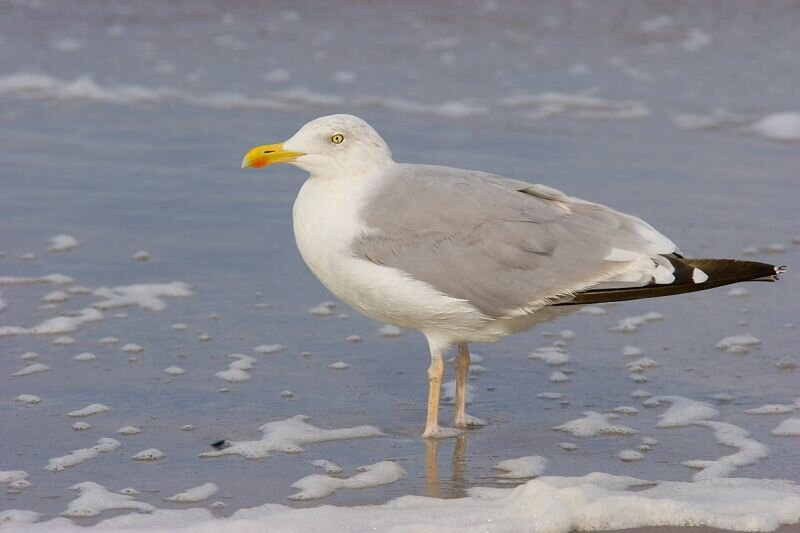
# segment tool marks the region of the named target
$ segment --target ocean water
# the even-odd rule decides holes
[[[114,491],[134,486],[137,500],[162,509],[207,508],[215,500],[226,504],[210,511],[217,517],[269,502],[297,508],[378,504],[406,495],[462,499],[475,487],[515,487],[494,466],[504,460],[535,456],[547,458],[546,476],[573,477],[598,472],[656,481],[690,481],[698,471],[682,463],[742,453],[728,477],[800,481],[799,437],[771,433],[782,421],[798,416],[798,279],[792,267],[800,263],[797,99],[800,8],[793,2],[625,3],[553,2],[121,2],[19,0],[0,3],[0,327],[29,327],[105,300],[75,289],[181,282],[191,285],[191,296],[165,297],[160,311],[133,305],[103,310],[103,318],[64,333],[76,342],[56,345],[57,333],[0,335],[0,471],[23,470],[32,486],[3,489],[0,510],[32,510],[45,522],[64,512],[77,493],[67,488],[89,480]],[[423,337],[412,331],[385,338],[376,323],[337,302],[330,317],[314,316],[308,310],[333,298],[307,270],[294,246],[290,207],[305,175],[287,165],[258,172],[239,169],[242,156],[252,146],[285,140],[311,118],[342,111],[366,118],[387,139],[396,160],[480,169],[549,186],[638,215],[675,240],[687,256],[752,258],[791,267],[779,284],[749,283],[738,296],[726,288],[683,296],[602,307],[603,314],[575,312],[493,345],[473,346],[486,372],[473,374],[470,413],[488,422],[462,437],[433,443],[423,441],[428,355]],[[250,460],[237,456],[200,458],[217,440],[257,441],[261,425],[297,415],[324,429],[372,425],[385,435],[301,445],[305,451]],[[357,467],[392,460],[406,476],[372,488],[340,489],[325,498],[296,502],[291,484],[319,471],[313,460],[335,461],[350,478]],[[718,412],[681,427],[656,426],[671,402],[649,402],[635,390],[704,402]],[[638,433],[579,437],[552,429],[591,412],[608,413],[620,406],[635,407],[607,423],[633,428]],[[121,445],[62,471],[44,470],[49,460],[95,444],[101,438],[115,438]],[[231,383],[214,375],[232,363],[232,352],[255,357],[247,381]],[[211,481],[220,489],[207,500],[188,504],[163,499]],[[751,434],[733,438],[740,446],[722,446],[705,420],[723,421]],[[527,355],[560,342],[570,361],[554,368]],[[761,341],[745,352],[730,353],[714,347],[725,337],[745,334]],[[664,316],[628,333],[609,330],[621,320],[653,311]],[[17,283],[1,276],[36,278],[56,273],[71,277],[73,283]],[[619,452],[639,448],[644,436],[659,441],[637,461],[620,461]],[[80,245],[62,252],[48,252],[49,240],[60,233],[75,237]],[[112,410],[79,419],[66,414],[97,402]],[[130,458],[149,447],[165,452],[162,460],[141,463]],[[128,511],[112,509],[73,523],[86,526]],[[744,414],[768,403],[785,405],[780,414]],[[49,371],[14,377],[28,362],[48,365]],[[632,373],[627,364],[645,356],[659,365]],[[67,300],[44,308],[43,296],[63,289]],[[258,354],[255,346],[283,344],[275,354]],[[142,429],[132,436],[115,432],[128,424]],[[551,382],[553,371],[563,371],[570,381]],[[23,394],[37,395],[39,404],[15,400]],[[623,355],[626,345],[640,348],[642,355]],[[97,357],[87,362],[72,359],[85,351]],[[174,365],[187,371],[183,376],[163,372]],[[78,419],[91,424],[90,430],[72,429]],[[753,126],[772,116],[771,128]],[[143,352],[121,350],[134,342]]]

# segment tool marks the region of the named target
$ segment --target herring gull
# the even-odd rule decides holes
[[[762,263],[724,259],[693,259],[684,257],[674,243],[643,220],[599,204],[572,197],[550,187],[518,181],[483,172],[437,166],[395,163],[384,139],[361,118],[338,114],[311,120],[285,143],[257,146],[245,155],[242,166],[259,168],[276,163],[290,163],[310,173],[293,206],[293,225],[297,246],[308,267],[333,294],[363,314],[384,323],[421,331],[430,347],[429,389],[424,437],[446,437],[481,421],[465,413],[465,396],[470,357],[467,343],[496,341],[509,334],[530,328],[550,311],[561,306],[656,297],[702,290],[743,281],[775,281],[785,268]],[[445,354],[456,345],[458,353],[454,361],[456,380],[454,428],[441,427],[437,421]]]

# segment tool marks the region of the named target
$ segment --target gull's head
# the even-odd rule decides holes
[[[353,115],[339,114],[317,118],[307,123],[294,135],[283,143],[258,146],[250,150],[243,159],[242,166],[259,168],[276,163],[291,163],[309,172],[312,176],[329,177],[362,175],[377,172],[392,163],[391,153],[386,143],[374,129],[363,120]]]

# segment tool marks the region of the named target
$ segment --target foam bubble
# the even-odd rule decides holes
[[[74,417],[84,417],[105,412],[113,410],[108,406],[103,404],[97,403],[88,405],[87,407],[78,410],[74,410],[68,413],[67,412],[67,416]]]
[[[98,456],[102,453],[106,453],[118,449],[121,445],[120,441],[110,438],[100,438],[95,445],[88,448],[77,449],[64,456],[49,459],[48,463],[43,469],[54,472],[62,471],[67,468],[72,467]]]
[[[328,460],[323,459],[319,459],[312,462],[313,466],[320,468],[327,474],[337,474],[342,472],[343,470],[340,466],[333,462]]]
[[[505,472],[497,475],[498,478],[511,479],[521,479],[541,476],[544,472],[548,463],[546,458],[539,456],[528,456],[515,459],[511,459],[500,461],[491,468]]]
[[[50,246],[48,247],[48,251],[53,252],[64,252],[76,248],[80,243],[75,237],[65,234],[60,234],[50,238]]]
[[[662,314],[657,312],[650,312],[643,315],[628,317],[623,319],[615,326],[608,328],[612,331],[627,332],[633,332],[638,330],[643,325],[652,321],[662,320],[664,318]]]
[[[281,344],[271,344],[269,345],[262,345],[254,347],[253,350],[255,352],[262,355],[270,355],[282,352],[287,348]]]
[[[200,454],[201,457],[217,457],[227,455],[239,455],[248,459],[257,459],[267,457],[274,452],[296,453],[303,451],[300,445],[337,440],[363,438],[384,435],[379,429],[371,426],[362,426],[329,430],[319,428],[308,423],[309,417],[302,415],[297,415],[287,419],[267,423],[258,429],[263,433],[262,439],[255,441],[247,441],[231,442],[231,446],[220,450],[211,451]]]
[[[165,453],[155,448],[148,448],[137,453],[130,458],[137,461],[149,462],[152,461],[156,461],[166,457]]]
[[[293,488],[301,489],[300,491],[288,497],[295,500],[319,499],[330,495],[341,488],[358,489],[370,488],[390,484],[406,476],[405,470],[396,463],[391,461],[383,461],[376,463],[356,468],[360,473],[348,478],[336,478],[318,474],[312,474],[301,479],[292,484]]]
[[[15,398],[15,401],[28,404],[37,404],[41,402],[41,397],[31,394],[21,394]]]
[[[137,306],[145,310],[154,311],[160,311],[166,308],[165,298],[173,298],[188,297],[193,295],[189,284],[177,281],[168,283],[138,284],[108,288],[109,287],[101,287],[94,290],[92,294],[105,300],[95,303],[93,307],[103,310],[119,307],[132,306]]]
[[[569,433],[576,437],[591,437],[599,434],[606,435],[629,435],[637,433],[637,431],[629,427],[622,425],[614,424],[610,421],[614,415],[606,415],[596,412],[588,411],[583,413],[584,417],[570,421],[566,423],[552,428],[552,429]]]
[[[634,450],[627,449],[619,452],[617,455],[618,458],[623,461],[628,462],[640,461],[644,458],[643,454]]]
[[[800,417],[793,417],[782,421],[777,427],[773,429],[770,433],[777,436],[800,436]]]
[[[183,491],[165,499],[169,501],[184,503],[192,503],[201,501],[206,499],[219,492],[219,488],[216,484],[209,482]]]
[[[733,354],[744,354],[749,352],[752,348],[761,345],[761,340],[748,333],[747,334],[730,336],[721,339],[714,347],[718,349]]]
[[[769,456],[769,448],[765,445],[750,438],[748,432],[742,428],[729,423],[710,421],[699,421],[694,424],[708,427],[714,430],[714,436],[720,444],[740,449],[737,453],[722,457],[716,460],[693,460],[682,463],[690,467],[702,470],[693,476],[694,481],[699,481],[727,477],[738,467],[750,465],[765,457]]]
[[[107,510],[131,510],[148,513],[153,512],[156,508],[147,503],[136,501],[132,496],[108,491],[105,487],[97,483],[88,481],[69,487],[73,490],[79,491],[80,495],[74,500],[69,503],[67,508],[61,515],[69,517],[88,517],[95,516]]]
[[[13,377],[17,377],[26,376],[38,373],[46,372],[51,370],[51,367],[42,363],[32,363],[23,368],[23,369],[11,374]]]
[[[679,396],[660,396],[652,398],[657,406],[662,402],[670,402],[672,405],[663,413],[657,417],[661,420],[655,425],[660,428],[671,427],[680,427],[705,421],[719,415],[719,411],[707,403],[694,400]]]

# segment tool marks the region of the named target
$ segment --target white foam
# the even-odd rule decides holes
[[[715,460],[693,460],[682,463],[690,467],[702,470],[693,476],[694,481],[700,481],[727,477],[738,467],[754,464],[759,460],[769,456],[769,448],[765,445],[750,438],[750,433],[740,427],[728,423],[712,421],[699,421],[694,424],[709,427],[714,430],[714,436],[720,444],[740,449],[737,453],[725,456]]]
[[[0,528],[4,528],[7,526],[14,526],[34,524],[43,514],[32,511],[11,509],[9,510],[0,511]]]
[[[278,344],[272,344],[270,345],[262,345],[254,347],[253,351],[262,355],[269,355],[278,353],[283,351],[286,349],[284,345]]]
[[[58,290],[47,293],[47,294],[42,297],[42,301],[49,303],[61,303],[66,302],[69,298],[68,293],[64,291]]]
[[[664,318],[662,314],[657,312],[650,312],[643,315],[628,317],[621,320],[616,326],[609,328],[611,331],[630,332],[637,331],[640,327],[648,322],[660,320]]]
[[[634,357],[642,355],[643,351],[639,348],[635,346],[627,345],[622,349],[622,355],[626,357]]]
[[[116,337],[108,336],[110,337],[105,337],[100,339],[97,341],[99,344],[108,345],[115,345],[120,343],[120,340]]]
[[[200,454],[201,457],[218,457],[228,455],[239,455],[248,459],[257,459],[267,457],[274,452],[295,453],[303,451],[301,445],[328,441],[371,437],[384,435],[379,429],[371,426],[362,426],[327,430],[319,428],[308,423],[309,417],[302,415],[297,415],[287,419],[266,423],[258,429],[264,434],[260,440],[231,442],[231,446],[220,450],[211,451]]]
[[[793,411],[798,408],[798,402],[793,404],[766,404],[756,408],[753,408],[742,411],[746,414],[760,415],[781,414],[785,414]]]
[[[535,120],[559,116],[581,119],[596,119],[627,120],[647,117],[650,113],[649,109],[642,102],[634,101],[613,101],[586,94],[565,93],[557,92],[544,92],[542,93],[522,93],[503,98],[498,101],[499,106],[529,109],[528,118]]]
[[[92,294],[105,299],[92,305],[96,308],[104,310],[113,308],[129,306],[137,306],[148,311],[160,311],[166,308],[165,298],[170,297],[174,298],[191,296],[192,292],[189,284],[177,281],[167,283],[145,284],[136,284],[109,288],[101,287],[94,290]]]
[[[187,373],[188,372],[184,369],[180,367],[176,366],[172,366],[165,368],[163,371],[167,374],[171,376],[175,376],[175,377],[183,375]]]
[[[328,365],[328,368],[337,370],[341,370],[349,368],[350,365],[343,361],[339,361]]]
[[[539,398],[553,400],[565,398],[565,394],[562,393],[544,392],[537,394],[538,399]]]
[[[96,457],[102,453],[106,453],[118,449],[121,445],[120,441],[110,438],[100,438],[95,445],[88,448],[78,449],[72,451],[67,455],[50,459],[44,469],[52,472],[61,471],[79,464]]]
[[[552,428],[552,429],[569,433],[576,437],[591,437],[599,434],[606,435],[631,435],[637,433],[637,431],[624,425],[614,424],[611,421],[616,415],[606,415],[591,411],[583,412],[584,417],[570,421],[566,423]]]
[[[15,401],[28,404],[37,404],[41,402],[41,397],[31,394],[21,394],[15,398]]]
[[[751,131],[761,136],[771,140],[783,142],[795,142],[800,141],[800,113],[794,112],[781,112],[768,115],[753,124],[750,128]]]
[[[23,480],[28,478],[29,474],[25,471],[19,470],[14,470],[12,471],[0,471],[0,484],[5,484],[7,485],[17,481]]]
[[[549,381],[555,383],[562,383],[570,381],[570,378],[564,373],[560,371],[553,371],[549,377]]]
[[[744,297],[749,295],[749,293],[746,288],[739,287],[735,287],[728,291],[727,295],[730,297]]]
[[[103,404],[97,403],[88,405],[87,407],[78,410],[74,410],[68,413],[67,412],[67,416],[74,417],[84,417],[112,410],[109,406]]]
[[[292,488],[302,489],[288,498],[295,500],[305,500],[322,498],[330,495],[342,488],[359,489],[370,488],[390,484],[406,476],[405,470],[396,463],[391,461],[382,461],[370,465],[362,466],[356,469],[361,472],[349,478],[338,478],[317,474],[307,476],[293,483]]]
[[[74,423],[73,422],[72,428],[76,431],[84,431],[92,428],[91,424],[88,423],[84,421],[78,421]]]
[[[359,335],[351,335],[345,338],[346,342],[349,342],[354,344],[359,343],[363,340],[362,339]]]
[[[628,415],[630,416],[638,414],[639,410],[634,407],[630,406],[623,406],[625,405],[616,407],[611,410],[613,413],[620,414]]]
[[[15,326],[8,326],[0,327],[0,336],[31,334],[58,334],[74,332],[80,327],[87,323],[99,321],[104,319],[103,313],[96,309],[90,308],[86,308],[77,312],[77,314],[70,316],[60,316],[46,320],[31,328],[27,328]]]
[[[777,436],[800,436],[800,417],[793,417],[782,421],[777,427],[773,429],[770,433]]]
[[[121,350],[130,353],[140,353],[144,351],[143,347],[137,344],[133,343],[129,343],[120,347]]]
[[[627,449],[619,452],[617,455],[618,458],[623,461],[628,462],[640,461],[644,458],[643,454],[634,450]]]
[[[395,326],[386,324],[382,326],[378,331],[379,335],[386,337],[397,337],[402,335],[402,330]]]
[[[150,260],[151,258],[150,254],[146,251],[141,250],[136,252],[135,252],[132,257],[135,260],[141,262],[146,262]]]
[[[164,499],[170,501],[184,503],[192,503],[201,501],[206,499],[217,493],[219,491],[219,487],[214,482],[210,482],[194,487]]]
[[[657,417],[661,420],[655,425],[660,428],[671,427],[681,427],[702,422],[719,415],[719,411],[709,404],[684,397],[678,396],[659,396],[651,398],[657,406],[662,402],[670,402],[671,406],[663,413]]]
[[[236,353],[227,355],[227,357],[235,360],[229,364],[227,370],[216,372],[215,376],[230,382],[242,382],[247,381],[251,378],[249,372],[257,360],[250,356],[243,354]]]
[[[715,393],[708,396],[708,397],[719,402],[729,402],[734,400],[735,398],[734,396],[728,393]]]
[[[50,246],[48,247],[48,251],[53,252],[64,252],[76,248],[80,243],[75,237],[65,234],[60,234],[50,238]]]
[[[504,460],[494,465],[493,469],[505,471],[497,476],[498,478],[511,479],[521,479],[541,476],[544,472],[548,463],[546,458],[539,456],[528,456],[520,458]]]
[[[149,462],[152,461],[156,461],[166,457],[165,453],[155,448],[148,448],[137,453],[130,458],[137,461]]]
[[[130,531],[191,529],[204,532],[242,533],[267,529],[286,532],[327,533],[333,524],[346,525],[348,531],[484,531],[489,527],[494,531],[541,531],[547,533],[565,533],[575,530],[615,530],[653,526],[700,526],[731,530],[768,531],[800,521],[800,490],[796,484],[785,480],[719,479],[692,483],[671,481],[651,482],[635,478],[595,473],[582,477],[540,477],[514,488],[472,488],[464,498],[444,499],[416,496],[404,496],[380,505],[336,507],[330,505],[296,509],[274,503],[240,510],[228,518],[215,518],[205,509],[157,511],[151,516],[127,515],[106,520],[94,527],[99,531],[126,530]],[[56,530],[79,533],[84,528],[56,520],[28,527],[31,533]]]
[[[536,350],[528,356],[531,359],[540,360],[551,366],[558,366],[566,363],[570,361],[570,357],[568,354],[564,353],[562,349],[555,347],[544,347]]]
[[[78,341],[76,339],[70,336],[60,336],[55,339],[51,342],[55,345],[61,345],[65,346],[74,344]]]
[[[138,427],[130,425],[126,425],[116,430],[117,433],[123,435],[133,435],[141,433],[141,429]]]
[[[659,366],[658,362],[648,357],[644,357],[631,362],[627,364],[629,371],[634,372],[642,372],[647,369],[652,368]]]
[[[715,348],[722,350],[728,353],[737,354],[744,354],[749,352],[752,348],[761,345],[761,340],[748,333],[746,334],[729,336],[722,339],[716,343]]]
[[[95,516],[107,510],[131,510],[148,513],[153,512],[156,508],[147,503],[136,501],[132,496],[108,491],[103,485],[88,481],[69,487],[73,490],[79,491],[80,495],[74,500],[69,503],[67,508],[61,515],[69,517],[88,517]]]
[[[319,459],[312,462],[313,466],[320,468],[327,474],[337,474],[342,472],[343,470],[340,466],[333,462],[328,460],[323,459]]]
[[[78,361],[85,362],[97,360],[95,354],[87,352],[83,352],[73,357],[73,360]]]
[[[42,363],[34,363],[28,365],[22,369],[12,374],[13,377],[17,377],[26,376],[38,373],[47,372],[52,368]]]
[[[13,285],[22,284],[45,283],[50,283],[59,285],[72,283],[74,280],[67,276],[60,274],[49,274],[49,275],[38,277],[26,277],[4,276],[0,276],[0,285]]]
[[[336,306],[335,302],[325,301],[314,307],[308,310],[309,313],[316,316],[328,316],[332,314]]]

